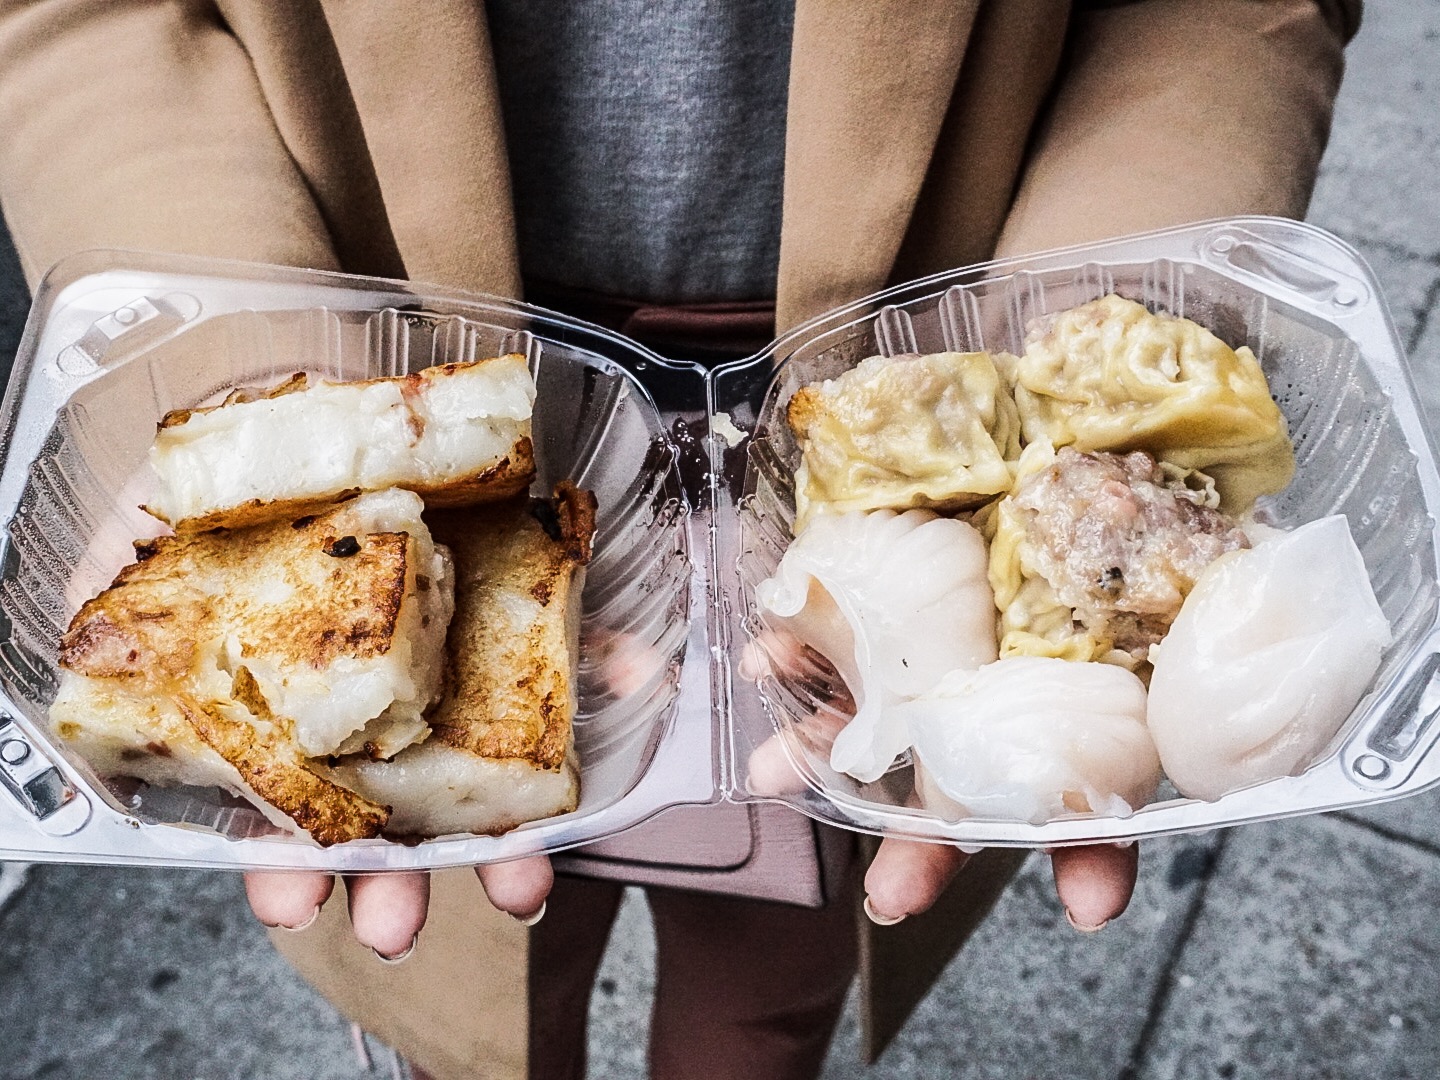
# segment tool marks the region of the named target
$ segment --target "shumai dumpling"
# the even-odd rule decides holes
[[[1113,294],[1063,312],[1031,329],[1025,353],[1014,365],[1015,393],[1026,443],[1048,438],[1055,447],[1072,445],[1081,452],[1147,450],[1162,460],[1213,476],[1224,509],[1234,514],[1246,511],[1260,495],[1282,491],[1294,474],[1294,459],[1283,416],[1273,400],[1260,365],[1248,346],[1234,350],[1196,322],[1162,313],[1152,314],[1139,304]]]
[[[1075,661],[1102,660],[1109,651],[1109,643],[1076,622],[1074,609],[1062,602],[1050,582],[1037,571],[1027,535],[1028,515],[1011,494],[976,515],[976,520],[989,544],[989,578],[998,611],[999,655],[1004,656],[1034,656]],[[1046,440],[1028,446],[1019,460],[1016,489],[1055,464],[1054,450]]]
[[[795,479],[797,536],[815,514],[862,510],[926,508],[952,511],[976,506],[1009,488],[1010,473],[1005,463],[1019,458],[1019,418],[1014,404],[990,354],[981,352],[869,358],[839,377],[799,389],[788,403],[787,418],[803,454]]]
[[[1044,441],[1030,444],[1021,457],[1015,489],[984,516],[991,538],[989,574],[1000,613],[1001,656],[1026,655],[1076,660],[1101,660],[1137,671],[1147,662],[1150,649],[1164,637],[1197,579],[1220,555],[1249,546],[1249,538],[1236,521],[1216,508],[1217,495],[1207,476],[1156,460],[1146,452],[1084,454],[1068,446],[1054,452]]]

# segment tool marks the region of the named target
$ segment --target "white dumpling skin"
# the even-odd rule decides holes
[[[1216,560],[1201,576],[1164,641],[1155,652],[1147,719],[1167,775],[1182,795],[1209,801],[1236,789],[1304,771],[1337,732],[1371,682],[1392,636],[1344,517],[1332,515]]]
[[[787,549],[774,575],[757,586],[757,601],[767,624],[792,633],[835,665],[856,703],[856,715],[834,739],[831,767],[867,782],[879,778],[910,744],[908,732],[888,714],[891,704],[930,690],[949,670],[974,668],[994,660],[997,653],[993,596],[987,577],[988,559],[983,539],[971,525],[917,508],[901,513],[886,510],[819,516]]]
[[[916,763],[917,791],[924,807],[950,820],[973,816],[1040,823],[1068,813],[1093,813],[1124,817],[1154,798],[1160,779],[1160,762],[1145,723],[1146,691],[1138,677],[1118,665],[1013,655],[970,672],[952,672],[924,697],[894,707],[912,734]]]

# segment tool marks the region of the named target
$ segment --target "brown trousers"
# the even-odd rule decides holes
[[[530,931],[491,908],[471,871],[464,869],[435,874],[428,921],[410,958],[389,968],[353,940],[339,895],[325,907],[316,925],[302,933],[273,932],[276,946],[348,1016],[396,1047],[438,1080],[577,1080],[585,1075],[588,1002],[625,886],[618,883],[558,875],[544,918]],[[857,868],[853,859],[820,909],[655,887],[645,889],[656,933],[656,984],[650,1044],[651,1075],[657,1079],[803,1080],[817,1074],[857,965]]]
[[[656,932],[656,980],[649,1050],[652,1080],[808,1080],[818,1074],[856,966],[853,897],[849,886],[820,909],[656,888],[645,889]],[[595,977],[624,888],[618,883],[561,877],[551,895],[548,912],[531,937],[529,1071],[532,1080],[580,1080],[585,1076],[587,1007]]]

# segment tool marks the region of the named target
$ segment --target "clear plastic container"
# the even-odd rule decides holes
[[[1399,344],[1373,275],[1352,250],[1316,228],[1275,219],[1241,217],[957,271],[874,295],[800,326],[754,357],[710,371],[665,359],[615,334],[526,305],[392,281],[217,261],[111,253],[82,254],[56,267],[39,289],[4,405],[0,517],[7,520],[0,583],[0,858],[227,867],[311,867],[351,872],[480,863],[561,850],[615,834],[673,805],[752,800],[745,771],[754,748],[827,706],[804,680],[742,678],[739,657],[758,629],[753,589],[779,562],[794,511],[790,476],[799,458],[782,410],[796,387],[838,374],[869,355],[979,349],[1019,351],[1030,320],[1114,292],[1204,324],[1233,346],[1251,345],[1289,422],[1299,465],[1294,483],[1264,507],[1274,523],[1290,526],[1335,512],[1346,514],[1395,637],[1372,687],[1326,752],[1302,774],[1256,785],[1208,803],[1173,796],[1123,818],[1079,814],[1040,824],[972,818],[953,823],[907,805],[914,781],[905,760],[872,785],[836,773],[800,740],[784,741],[803,783],[784,800],[810,816],[858,831],[979,845],[1050,846],[1196,830],[1393,799],[1440,782],[1436,547],[1432,512],[1440,503],[1440,479]],[[273,382],[301,369],[332,378],[368,378],[509,351],[526,353],[539,384],[534,424],[539,491],[566,477],[597,492],[600,522],[585,591],[577,745],[583,775],[579,809],[496,837],[458,836],[405,845],[375,839],[324,848],[274,830],[256,810],[218,791],[103,782],[47,736],[45,713],[55,690],[57,640],[75,611],[131,559],[130,541],[158,530],[138,508],[150,482],[145,456],[158,418],[235,385]],[[611,663],[630,664],[626,680],[607,677]]]

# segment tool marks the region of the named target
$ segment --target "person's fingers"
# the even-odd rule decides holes
[[[743,645],[737,670],[740,678],[748,682],[758,682],[772,673],[768,657],[764,652],[755,642],[751,641]]]
[[[623,699],[638,693],[654,681],[668,659],[666,655],[633,634],[605,629],[592,630],[586,644],[598,659],[597,668],[606,687],[613,696]]]
[[[865,877],[865,909],[870,918],[881,925],[893,924],[908,916],[925,911],[933,904],[968,859],[968,855],[953,845],[886,838],[883,842]]]
[[[742,678],[752,682],[757,682],[777,671],[786,672],[793,671],[799,664],[804,648],[800,641],[792,635],[779,633],[767,629],[759,632],[756,638],[746,642],[742,649],[738,672]]]
[[[767,739],[753,750],[747,762],[746,782],[749,792],[758,796],[778,796],[802,792],[807,785],[791,758],[805,758],[806,750],[826,760],[834,739],[852,717],[842,712],[822,711],[809,716],[786,730]]]
[[[1126,909],[1134,889],[1138,867],[1138,845],[1118,846],[1110,844],[1059,848],[1050,853],[1057,893],[1066,911],[1067,920],[1079,931],[1096,932]]]
[[[797,793],[805,789],[805,781],[795,767],[782,742],[782,736],[777,734],[769,738],[754,749],[748,759],[746,781],[749,793],[759,796],[775,796]]]
[[[410,954],[427,917],[430,885],[428,872],[403,872],[352,876],[346,879],[351,922],[356,939],[373,950],[383,960],[398,962]]]
[[[537,855],[514,861],[475,867],[476,872],[491,903],[498,909],[529,925],[533,925],[543,916],[546,899],[554,881],[553,871],[548,857]]]
[[[298,930],[308,927],[318,916],[321,907],[330,896],[334,886],[334,877],[329,874],[304,871],[258,871],[244,874],[247,898],[257,919],[268,927]]]

